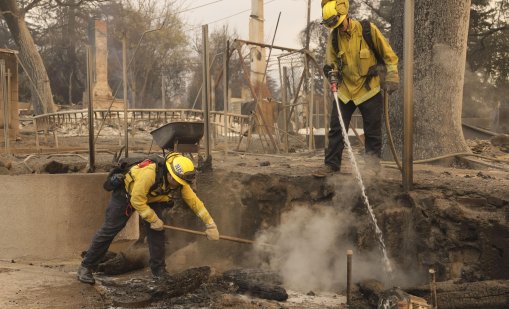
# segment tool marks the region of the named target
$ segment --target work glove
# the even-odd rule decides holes
[[[339,73],[338,71],[334,69],[334,67],[328,64],[325,64],[323,68],[324,75],[326,76],[329,81],[332,93],[337,91],[337,86],[339,82]]]
[[[163,231],[164,229],[164,222],[160,219],[157,217],[156,216],[155,220],[150,223],[150,228],[157,231]]]
[[[390,71],[392,72],[387,72],[385,77],[385,81],[382,86],[384,90],[386,90],[388,94],[391,94],[398,89],[399,85],[399,76],[397,71]]]
[[[324,74],[328,79],[329,77],[330,76],[332,71],[333,71],[333,67],[331,65],[327,64],[325,66],[324,64],[323,71]]]
[[[205,232],[208,239],[211,240],[219,240],[219,233],[216,225],[213,221],[211,224],[208,224],[207,223]]]

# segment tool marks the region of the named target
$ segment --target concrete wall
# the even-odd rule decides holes
[[[47,174],[12,176],[0,176],[0,259],[36,258],[41,259],[64,258],[78,258],[81,251],[86,250],[97,229],[102,225],[110,194],[102,189],[102,182],[107,174],[67,174],[51,175]],[[118,235],[116,239],[138,239],[138,215],[133,215],[124,230]]]

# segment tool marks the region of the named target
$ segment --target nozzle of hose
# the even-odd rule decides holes
[[[330,69],[332,70],[329,70],[327,75],[330,85],[331,91],[333,92],[337,92],[337,87],[339,79],[338,76],[338,71],[336,70]]]
[[[337,92],[337,82],[331,82],[330,87],[332,92],[335,93]]]

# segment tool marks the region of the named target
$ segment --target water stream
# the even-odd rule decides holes
[[[362,199],[367,208],[373,223],[375,227],[375,230],[383,256],[383,263],[386,271],[391,275],[392,273],[392,267],[389,259],[387,255],[386,247],[384,241],[382,232],[379,227],[373,210],[366,195],[365,188],[360,171],[358,166],[352,149],[341,113],[336,91],[333,94],[335,101],[339,119],[343,135],[343,139],[347,147],[349,155],[349,159],[352,166],[358,183],[361,189],[361,193]]]

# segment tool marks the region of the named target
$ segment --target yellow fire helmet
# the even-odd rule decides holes
[[[174,180],[175,179],[179,184],[184,185],[192,185],[195,178],[196,173],[195,172],[195,168],[193,162],[188,158],[181,155],[175,156],[168,156],[166,161],[166,165],[168,170]],[[173,160],[169,159],[173,158]]]
[[[339,26],[345,19],[348,12],[349,4],[348,0],[333,0],[325,3],[322,0],[322,24],[328,28],[333,29]]]

